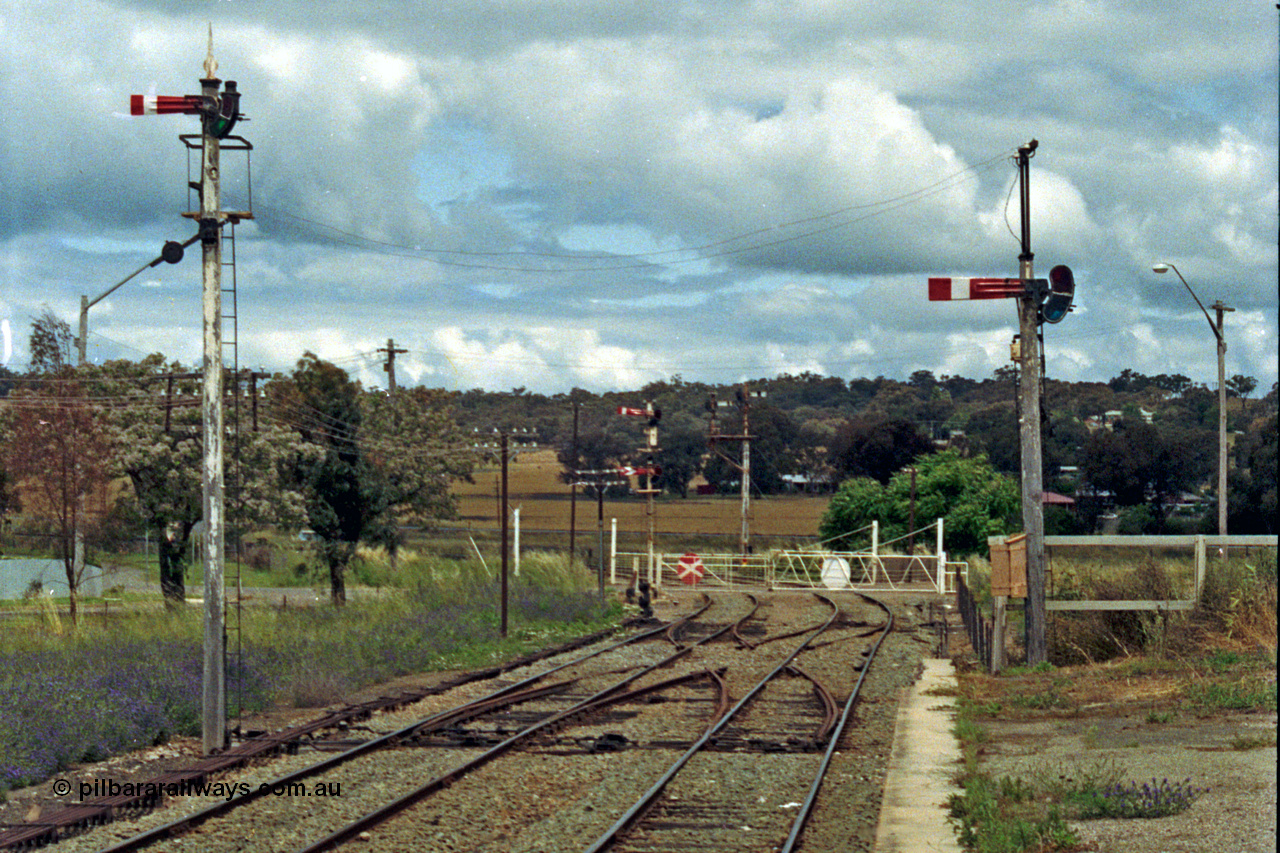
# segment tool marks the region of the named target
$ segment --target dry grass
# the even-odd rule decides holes
[[[521,508],[521,525],[529,529],[567,531],[570,523],[570,489],[558,479],[561,468],[552,450],[523,452],[508,466],[508,505]],[[741,528],[741,502],[737,496],[696,497],[682,498],[661,495],[655,501],[655,528],[661,535],[730,536],[735,542]],[[749,523],[753,537],[814,537],[830,495],[788,495],[762,497],[754,495],[750,505]],[[484,531],[497,529],[499,516],[500,473],[496,465],[477,470],[473,483],[456,484],[454,491],[459,499],[461,519],[470,527]],[[616,499],[606,498],[603,509],[606,531],[612,518],[617,518],[620,537],[643,537],[647,529],[646,502],[640,497]],[[575,523],[580,537],[594,535],[597,524],[597,502],[594,495],[578,489]]]

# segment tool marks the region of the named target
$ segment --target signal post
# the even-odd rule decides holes
[[[1029,161],[1039,144],[1035,139],[1017,148],[1016,162],[1019,176],[1021,205],[1021,251],[1019,255],[1019,278],[930,277],[928,284],[930,301],[1006,298],[1018,299],[1019,338],[1013,352],[1020,371],[1018,388],[1022,516],[1026,547],[1026,642],[1027,662],[1032,665],[1046,661],[1045,551],[1043,513],[1043,479],[1040,388],[1042,375],[1041,324],[1060,322],[1071,309],[1075,286],[1072,271],[1063,264],[1051,268],[1048,280],[1034,278],[1030,233]]]
[[[220,145],[240,118],[239,95],[234,81],[223,82],[216,77],[217,63],[212,54],[212,31],[204,64],[200,95],[131,97],[131,115],[184,114],[201,116],[201,179],[199,183],[200,211],[182,214],[197,221],[203,259],[202,290],[203,335],[202,438],[203,443],[202,506],[205,527],[202,548],[202,562],[204,577],[204,653],[202,687],[202,742],[204,754],[216,753],[227,746],[226,707],[224,582],[225,550],[224,466],[223,462],[222,289],[222,227],[226,222],[253,216],[245,211],[232,214],[220,210]]]

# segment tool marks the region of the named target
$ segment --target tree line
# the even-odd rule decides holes
[[[872,507],[906,525],[905,472],[913,467],[939,482],[975,484],[1020,473],[1016,373],[1009,365],[980,380],[919,370],[905,380],[831,377],[805,372],[724,385],[689,382],[677,376],[630,391],[537,394],[520,387],[502,391],[408,388],[391,395],[363,387],[340,368],[306,352],[291,372],[266,377],[228,437],[227,458],[239,457],[244,479],[229,487],[229,521],[238,531],[268,524],[314,530],[337,603],[345,599],[345,572],[359,541],[395,547],[400,526],[451,518],[455,511],[449,483],[471,476],[478,448],[500,431],[556,451],[567,481],[578,471],[654,464],[661,469],[654,485],[675,498],[687,497],[696,482],[711,492],[737,493],[742,477],[738,463],[744,424],[751,441],[751,489],[756,496],[799,490],[834,493],[846,482],[841,504]],[[54,537],[71,579],[75,530],[101,524],[96,536],[145,527],[160,543],[161,582],[170,600],[180,600],[188,546],[201,516],[199,412],[196,374],[161,355],[80,368],[70,365],[71,332],[48,312],[32,324],[30,370],[20,375],[0,368],[0,515],[15,514],[19,497]],[[1127,369],[1107,382],[1045,381],[1042,418],[1045,488],[1076,499],[1075,510],[1050,509],[1045,522],[1050,533],[1092,532],[1101,514],[1116,512],[1126,533],[1213,528],[1216,510],[1211,484],[1217,463],[1217,393],[1180,375],[1147,376]],[[1255,400],[1256,379],[1238,374],[1228,382],[1228,426],[1232,433],[1229,507],[1232,532],[1276,532],[1276,387]],[[110,517],[87,517],[79,498],[111,482],[128,484],[110,501]],[[657,450],[646,446],[647,419],[619,415],[616,409],[653,406],[659,437]],[[1187,518],[1172,513],[1187,492],[1208,497],[1198,512]],[[1007,488],[985,492],[991,514],[1003,512]],[[967,528],[975,542],[986,537],[975,517]]]
[[[993,472],[1017,478],[1021,472],[1015,368],[1003,367],[981,380],[916,371],[906,380],[831,377],[807,373],[717,385],[673,379],[650,383],[632,392],[536,394],[519,387],[502,393],[477,389],[453,394],[457,420],[466,430],[526,430],[545,446],[554,446],[566,470],[645,464],[650,458],[663,469],[655,486],[684,498],[698,476],[716,493],[737,493],[740,481],[737,443],[712,441],[712,414],[721,435],[740,433],[744,406],[751,439],[751,486],[755,494],[768,495],[790,490],[833,491],[849,479],[868,478],[886,487],[895,475],[924,456],[945,448],[964,458],[985,458]],[[1216,529],[1217,392],[1180,374],[1149,376],[1128,369],[1106,382],[1045,381],[1041,417],[1045,488],[1076,500],[1074,510],[1051,509],[1046,523],[1054,533],[1091,533],[1102,514],[1118,513],[1123,532],[1167,532]],[[1259,399],[1249,399],[1258,386],[1255,378],[1236,374],[1227,383],[1230,441],[1229,528],[1238,532],[1276,532],[1276,386]],[[649,401],[660,411],[660,449],[652,454],[645,448],[642,420],[616,415],[617,406],[641,407]],[[1173,515],[1188,494],[1204,501],[1191,517]],[[572,430],[574,408],[578,410],[578,435]]]
[[[68,579],[73,619],[84,567],[76,555],[78,537],[101,543],[145,529],[157,544],[161,587],[167,603],[184,601],[187,555],[202,518],[202,437],[199,375],[157,353],[141,360],[72,366],[69,326],[47,312],[32,324],[30,369],[24,375],[5,374],[0,392],[0,516],[19,513],[51,537]],[[263,526],[312,529],[329,575],[332,600],[339,605],[346,600],[345,574],[359,542],[397,547],[401,525],[426,524],[455,515],[452,481],[469,478],[474,463],[470,445],[452,417],[445,393],[416,387],[393,395],[363,388],[342,369],[307,352],[291,372],[251,379],[258,394],[246,400],[242,377],[227,377],[228,404],[238,415],[228,419],[225,446],[225,503],[229,538]]]

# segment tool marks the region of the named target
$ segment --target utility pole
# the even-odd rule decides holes
[[[1027,544],[1027,588],[1026,615],[1028,664],[1035,665],[1046,660],[1045,550],[1043,516],[1042,441],[1040,415],[1040,361],[1038,328],[1040,319],[1040,285],[1034,279],[1030,234],[1029,160],[1038,146],[1035,139],[1017,149],[1021,204],[1021,251],[1019,257],[1019,273],[1024,292],[1018,298],[1020,346],[1018,354],[1019,372],[1019,421],[1023,526]]]
[[[501,553],[501,593],[500,616],[500,636],[506,638],[508,634],[508,489],[508,463],[509,457],[507,432],[502,432],[500,441],[501,463],[501,500],[500,507],[501,529],[500,543]]]
[[[741,517],[740,554],[745,558],[749,551],[749,535],[750,473],[750,445],[749,422],[750,395],[746,384],[743,383],[740,393],[741,422],[742,426],[741,439]]]
[[[203,451],[202,505],[205,528],[203,543],[204,593],[204,650],[202,728],[203,752],[208,755],[226,746],[226,729],[224,591],[224,528],[223,402],[221,274],[222,262],[220,204],[220,140],[215,134],[216,110],[206,110],[202,116],[202,163],[199,228],[203,257],[203,395],[202,399]],[[216,77],[217,63],[212,56],[212,34],[204,68],[205,76],[201,80],[202,94],[207,101],[217,105],[220,80]]]
[[[1227,306],[1219,299],[1211,307],[1215,309],[1216,319],[1218,386],[1219,428],[1218,467],[1218,531],[1220,536],[1228,535],[1227,446],[1225,379],[1225,355],[1227,347],[1224,334],[1224,313],[1236,310]],[[1226,547],[1224,543],[1223,550],[1225,556]]]
[[[395,369],[395,358],[396,354],[405,354],[408,350],[401,348],[396,348],[393,339],[388,338],[386,348],[378,348],[377,352],[382,353],[386,353],[386,359],[383,368],[388,375],[389,388],[389,392],[393,394],[397,392],[397,387]]]
[[[569,543],[569,557],[568,566],[572,568],[575,552],[576,512],[576,499],[577,479],[576,472],[571,478],[570,483],[571,489]],[[575,473],[579,467],[578,448],[580,402],[571,403],[573,410],[572,463],[572,469]]]
[[[740,553],[744,558],[748,554],[750,547],[749,513],[750,509],[750,475],[751,469],[750,450],[749,417],[750,399],[754,396],[763,396],[764,392],[751,392],[745,382],[735,394],[740,411],[741,419],[741,432],[738,436],[721,434],[718,429],[716,410],[719,405],[728,405],[727,401],[717,401],[713,393],[706,404],[711,416],[709,427],[709,443],[715,453],[740,472],[741,517],[740,538]],[[714,444],[719,441],[741,441],[741,454],[739,462],[734,462],[731,458],[715,449]]]

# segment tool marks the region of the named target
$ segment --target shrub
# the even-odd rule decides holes
[[[1133,782],[1126,786],[1118,784],[1099,791],[1078,794],[1075,798],[1081,819],[1114,818],[1155,818],[1179,813],[1189,808],[1198,797],[1207,792],[1208,788],[1197,788],[1191,785],[1190,777],[1183,781],[1170,783],[1167,778],[1158,782],[1153,778],[1149,784]]]

